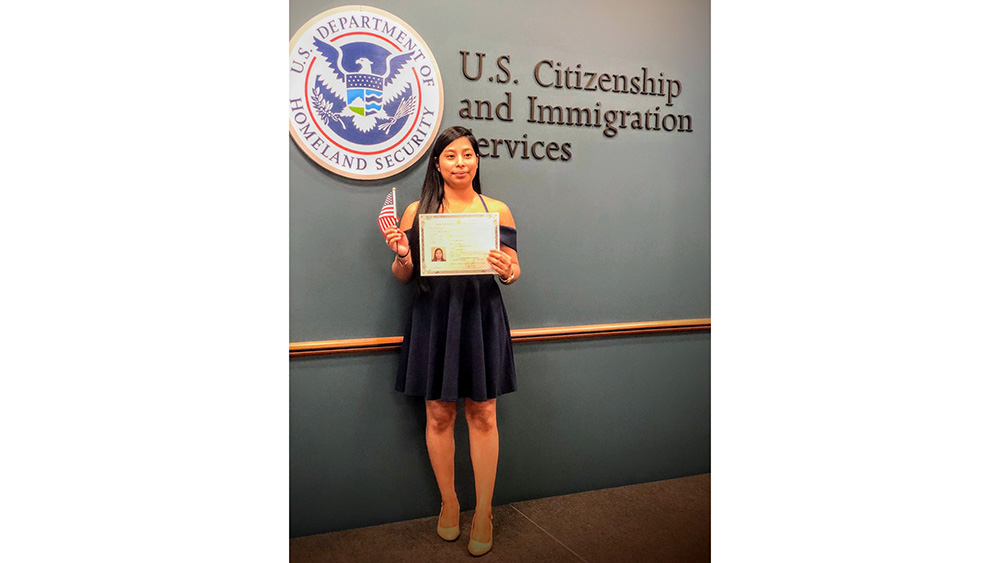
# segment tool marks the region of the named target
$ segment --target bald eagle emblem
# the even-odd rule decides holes
[[[314,37],[313,43],[319,54],[316,67],[315,80],[310,91],[310,100],[317,117],[335,131],[338,125],[344,133],[348,133],[348,124],[363,135],[376,129],[388,136],[398,122],[403,122],[416,111],[417,102],[410,85],[401,75],[412,67],[413,51],[394,55],[372,44],[361,42],[345,45],[342,49]],[[364,135],[368,143],[379,142],[378,137],[369,139]]]

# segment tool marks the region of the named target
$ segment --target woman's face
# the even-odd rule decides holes
[[[462,137],[450,143],[442,152],[438,158],[437,169],[441,174],[445,184],[453,188],[464,188],[470,186],[478,168],[478,155],[468,138]]]
[[[440,249],[435,249],[434,256],[435,259],[440,261],[443,257],[443,251]]]

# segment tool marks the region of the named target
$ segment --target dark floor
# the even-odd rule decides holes
[[[411,562],[482,561],[527,563],[542,562],[710,562],[710,474],[513,503],[494,507],[494,542],[492,550],[480,558],[473,558],[467,551],[472,511],[461,512],[461,534],[455,542],[445,542],[436,535],[436,516],[432,517],[291,539],[290,544],[290,563],[323,562]]]

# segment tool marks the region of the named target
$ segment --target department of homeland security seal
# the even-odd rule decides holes
[[[436,61],[423,39],[407,24],[392,14],[372,7],[355,5],[328,10],[316,16],[301,27],[290,41],[290,68],[289,125],[290,133],[300,148],[321,166],[339,175],[357,179],[380,179],[397,174],[417,162],[436,137],[442,120],[443,90]]]

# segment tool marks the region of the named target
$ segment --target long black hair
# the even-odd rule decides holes
[[[432,147],[418,206],[412,229],[414,237],[419,242],[419,216],[424,213],[437,213],[444,198],[444,182],[441,174],[437,167],[439,157],[446,147],[459,138],[465,137],[469,140],[477,156],[477,160],[481,160],[478,150],[478,140],[470,129],[459,126],[453,126],[441,132]],[[429,284],[419,275],[419,269],[415,264],[414,272],[418,291],[425,291],[429,290]],[[476,172],[472,182],[472,187],[477,194],[481,194],[481,166],[477,166]]]

